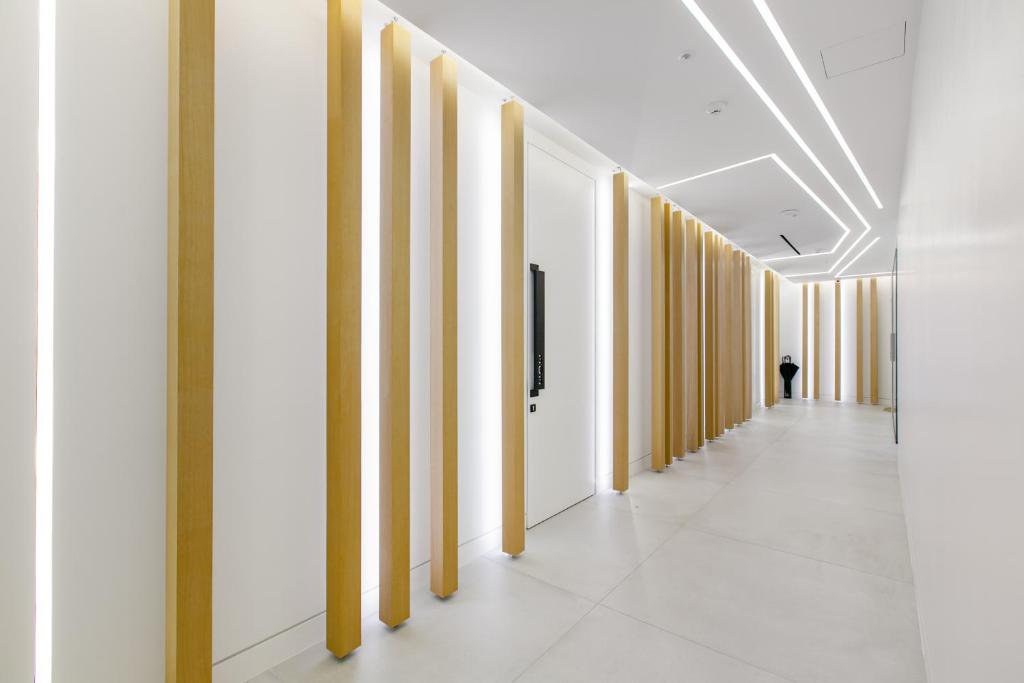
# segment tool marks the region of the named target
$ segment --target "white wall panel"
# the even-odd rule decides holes
[[[55,299],[54,553],[54,681],[113,683],[163,680],[164,599],[166,339],[167,93],[168,9],[166,3],[125,0],[57,0]]]
[[[930,0],[923,5],[899,230],[900,472],[928,676],[932,683],[1020,681],[1024,667],[1020,622],[1024,607],[1024,546],[1020,527],[1024,514],[1024,429],[1020,398],[1024,377],[1021,348],[1024,326],[1020,313],[1024,279],[1019,259],[1024,248],[1024,210],[1020,191],[1024,170],[1024,82],[1022,78],[1024,6],[1019,0]]]
[[[651,305],[650,268],[651,251],[650,232],[650,200],[645,194],[634,190],[629,190],[629,261],[629,322],[629,459],[632,464],[651,455],[651,356],[650,327]]]
[[[3,464],[0,479],[0,613],[0,681],[30,681],[33,676],[35,483],[34,461],[36,378],[36,221],[38,62],[38,4],[36,0],[5,0],[0,5],[0,89],[4,102],[0,109],[0,265],[0,389],[0,452]]]

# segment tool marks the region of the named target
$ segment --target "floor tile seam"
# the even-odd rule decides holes
[[[864,575],[914,587],[913,582],[865,570],[838,562],[803,554],[768,544],[741,538],[697,525],[688,524],[685,529],[730,541],[741,543],[791,556],[848,570]]]
[[[514,683],[523,677],[535,665],[545,656],[560,643],[586,619],[599,605],[599,603],[593,603],[591,607],[553,641],[536,657],[524,666],[520,672],[510,679],[511,683]]]
[[[683,635],[664,627],[610,605],[602,603],[601,606],[620,615],[646,625],[675,638],[682,640],[715,653],[730,660],[740,663],[756,670],[776,677],[788,683],[798,683],[789,677],[756,664],[737,656],[726,652],[691,637]]]
[[[500,559],[485,554],[484,559],[505,571],[514,572],[516,576],[531,580],[553,589],[589,603],[592,605],[601,604],[591,597],[585,596],[563,586],[560,586],[545,579],[515,568],[504,562]],[[508,562],[515,562],[514,558]]]

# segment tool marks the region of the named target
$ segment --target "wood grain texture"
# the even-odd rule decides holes
[[[733,353],[735,332],[734,321],[734,281],[733,277],[734,251],[731,245],[724,243],[722,256],[723,270],[723,294],[721,304],[723,335],[722,346],[723,366],[723,411],[722,430],[731,429],[735,423],[735,395],[734,388],[735,360]]]
[[[664,333],[665,337],[664,346],[665,354],[664,365],[666,377],[665,382],[665,450],[664,465],[669,466],[674,462],[673,429],[675,422],[673,415],[672,397],[673,383],[672,372],[673,358],[672,335],[672,288],[671,284],[672,264],[672,204],[667,201],[663,205],[662,219],[664,263],[663,268]]]
[[[430,589],[440,597],[447,597],[458,589],[458,283],[457,247],[458,181],[457,71],[454,59],[442,54],[430,63],[430,249],[430,472],[431,492]]]
[[[663,221],[663,199],[659,196],[651,198],[651,350],[652,354],[651,367],[652,374],[651,383],[652,444],[651,467],[654,471],[664,469],[669,453],[667,449],[666,396],[667,381],[665,299],[665,233]]]
[[[753,414],[752,339],[752,303],[751,294],[752,274],[751,259],[749,255],[744,255],[743,282],[743,314],[744,328],[743,351],[744,377],[743,395],[744,409],[744,420],[750,420]]]
[[[834,284],[834,401],[841,401],[841,322],[842,318],[841,309],[841,280],[836,280]]]
[[[512,556],[520,555],[525,550],[525,371],[524,338],[524,277],[525,263],[524,240],[524,159],[523,108],[517,101],[511,100],[501,106],[501,248],[502,272],[502,552]]]
[[[697,298],[695,315],[697,320],[697,387],[698,397],[697,420],[697,438],[698,448],[703,446],[706,440],[705,421],[705,393],[704,389],[706,364],[704,344],[705,336],[704,308],[705,294],[705,269],[703,227],[699,222],[695,222],[695,258],[697,262],[696,274],[697,290]]]
[[[821,355],[821,299],[820,284],[815,282],[813,293],[814,302],[813,309],[814,322],[813,343],[813,364],[814,368],[813,377],[813,397],[816,401],[820,399]]]
[[[701,349],[700,328],[701,305],[700,294],[700,241],[699,226],[695,219],[690,218],[685,221],[684,260],[685,280],[684,284],[685,314],[685,364],[686,434],[686,447],[688,451],[694,452],[700,447],[701,391],[700,362]]]
[[[763,279],[764,309],[764,399],[765,407],[770,409],[774,404],[773,381],[773,344],[774,334],[772,329],[773,315],[772,311],[773,301],[773,280],[771,271],[765,270]]]
[[[704,249],[704,357],[705,374],[704,391],[705,396],[704,417],[704,431],[706,439],[714,439],[717,432],[715,410],[715,309],[714,293],[715,289],[715,235],[707,230],[703,235]]]
[[[774,360],[773,377],[774,402],[777,403],[781,392],[781,378],[779,370],[779,365],[781,361],[780,330],[781,330],[780,319],[780,290],[781,278],[777,273],[773,273],[773,331],[774,335],[773,344],[773,356]]]
[[[879,405],[879,384],[878,317],[877,278],[870,278],[870,307],[869,330],[870,374],[869,380],[870,386],[870,399],[871,405]]]
[[[327,31],[328,49],[327,80],[327,195],[326,430],[326,647],[338,658],[346,656],[361,644],[361,396],[361,287],[362,103],[362,0],[329,0]]]
[[[804,399],[808,398],[808,292],[808,283],[802,284],[802,304],[801,349],[801,395]]]
[[[629,237],[629,197],[628,176],[623,171],[613,175],[612,184],[613,197],[612,254],[613,323],[612,342],[612,431],[613,489],[622,493],[629,488]]]
[[[733,421],[735,426],[745,421],[743,402],[744,379],[745,367],[743,359],[744,337],[744,330],[743,317],[744,311],[743,288],[743,254],[738,248],[733,251],[733,291],[732,302],[733,320],[732,359],[734,364],[733,383]]]
[[[857,403],[864,403],[863,378],[864,365],[863,334],[863,281],[859,278],[856,282],[856,299],[855,342],[856,364],[856,399]]]
[[[188,683],[212,680],[213,379],[214,347],[214,180],[215,8],[214,0],[171,0],[169,31],[168,134],[168,229],[166,533],[165,681]]]
[[[410,477],[409,447],[410,407],[410,279],[410,200],[411,72],[409,31],[392,22],[381,32],[380,241],[380,455],[380,578],[379,619],[392,629],[408,619],[410,608],[410,524],[409,513]]]
[[[684,335],[683,264],[683,253],[684,225],[682,212],[676,209],[672,214],[670,229],[670,249],[669,288],[670,296],[669,317],[671,344],[670,369],[671,367],[670,406],[671,457],[682,458],[686,452],[685,407]]]

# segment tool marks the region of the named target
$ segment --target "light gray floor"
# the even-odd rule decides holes
[[[527,532],[527,553],[515,560],[495,552],[462,568],[459,593],[443,602],[422,589],[414,593],[411,622],[390,633],[373,616],[364,621],[364,644],[356,653],[339,662],[318,645],[256,678],[259,683],[370,681],[675,681],[698,683],[838,682],[909,683],[925,680],[904,521],[888,415],[878,407],[794,401],[781,403],[662,473],[644,472],[632,477],[629,494],[601,493]]]

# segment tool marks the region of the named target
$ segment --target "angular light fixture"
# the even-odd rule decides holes
[[[792,47],[768,6],[765,0],[752,0],[789,63],[852,166],[878,209],[882,209],[883,205],[863,170],[823,101],[796,55]]]
[[[841,269],[836,275],[837,277],[840,276],[847,270],[871,248],[876,243],[879,241],[880,237],[877,237],[873,240],[862,250]]]
[[[708,17],[701,9],[695,0],[680,0],[705,31],[791,137],[841,197],[865,228],[865,232],[858,238],[857,243],[873,228],[857,208],[849,197],[785,116],[767,92],[746,66]],[[849,250],[831,267],[833,271],[849,252]],[[787,258],[800,258],[795,255]]]

